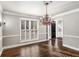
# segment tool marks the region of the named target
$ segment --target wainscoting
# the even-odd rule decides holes
[[[78,46],[79,42],[79,36],[71,35],[64,35],[63,42],[63,46],[73,49],[79,51],[79,44]]]
[[[21,45],[17,47],[11,48],[6,48],[8,49],[5,48],[1,56],[4,57],[79,57],[79,52],[75,52],[75,50],[62,46],[62,49],[61,47],[57,48],[55,48],[57,47],[52,45],[52,40],[48,40],[50,41],[46,41],[32,44],[28,45],[22,45],[21,47]],[[57,45],[60,46],[62,41],[60,39],[59,43],[61,43]]]
[[[3,54],[2,52],[2,57],[14,57],[12,56],[16,57],[14,56],[21,57],[67,57],[71,55],[64,54],[59,52],[62,51],[58,48],[55,48],[53,45],[52,47],[51,40],[48,41],[46,41],[34,44],[22,46],[14,48],[8,49],[4,49]]]

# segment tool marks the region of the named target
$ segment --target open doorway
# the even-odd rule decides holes
[[[55,46],[56,34],[56,22],[54,21],[52,21],[51,26],[51,42],[53,46]]]
[[[51,39],[52,45],[60,49],[62,49],[63,41],[62,42],[63,34],[63,23],[62,19],[60,19],[56,21],[52,21],[51,26]]]
[[[52,40],[54,38],[56,38],[56,22],[54,21],[52,21],[51,26],[51,36]]]

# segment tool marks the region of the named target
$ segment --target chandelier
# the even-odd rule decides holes
[[[49,17],[48,12],[48,7],[49,3],[53,2],[51,1],[44,1],[44,3],[46,8],[45,12],[46,10],[46,14],[42,17],[40,21],[41,21],[42,24],[46,25],[46,39],[48,39],[48,25],[52,24],[51,23],[51,17]]]
[[[50,2],[51,4],[51,1],[47,1],[49,2],[44,2],[46,9],[46,14],[42,17],[41,22],[45,25],[47,25],[51,24],[51,17],[49,17],[48,12],[48,6]]]

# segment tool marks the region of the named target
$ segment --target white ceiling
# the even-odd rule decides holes
[[[14,11],[14,12],[27,13],[28,14],[41,16],[45,14],[45,7],[43,3],[45,2],[41,1],[1,1],[0,3],[2,6],[4,10]],[[69,1],[56,1],[52,2],[49,6],[49,12],[50,14],[54,13],[54,10],[60,6],[64,5],[65,4],[69,3]]]

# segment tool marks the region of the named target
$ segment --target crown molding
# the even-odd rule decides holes
[[[32,15],[28,14],[20,13],[7,10],[4,10],[2,13],[7,15],[11,15],[21,17],[29,18],[36,19],[40,19],[41,16]]]
[[[52,16],[56,16],[57,18],[57,15],[66,13],[70,13],[68,12],[73,13],[71,11],[73,10],[74,12],[74,10],[79,8],[78,4],[79,6],[79,2],[77,2],[73,1],[75,2],[71,2],[69,3],[64,5],[57,8],[55,9],[58,11],[55,12],[54,10],[54,14],[53,12]]]
[[[54,16],[51,17],[54,18],[55,18],[66,15],[77,12],[79,12],[79,8],[65,12],[58,14]]]

